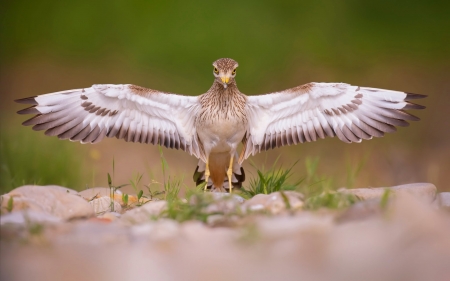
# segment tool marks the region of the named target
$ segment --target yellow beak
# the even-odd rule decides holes
[[[230,78],[228,77],[221,77],[222,82],[224,83],[228,83]]]

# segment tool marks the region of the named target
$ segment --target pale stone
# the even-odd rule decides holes
[[[402,194],[403,193],[407,193],[419,198],[425,202],[431,203],[435,199],[436,193],[436,188],[433,184],[429,183],[414,183],[396,186],[390,187],[366,188],[348,189],[342,188],[337,191],[348,194],[352,194],[358,197],[363,200],[374,199],[381,199],[386,189],[388,189],[393,192],[394,195]]]
[[[102,197],[109,197],[111,192],[110,188],[100,187],[95,187],[93,188],[86,189],[84,190],[79,192],[79,195],[83,197],[84,199],[89,200]],[[120,190],[116,190],[114,194],[115,200],[117,201],[121,201],[122,192]]]
[[[51,214],[46,213],[38,211],[30,210],[21,210],[2,215],[0,221],[0,225],[4,225],[9,223],[25,225],[31,222],[36,223],[57,223],[62,222],[62,219]]]
[[[382,213],[382,209],[381,204],[379,199],[370,199],[366,200],[357,202],[346,209],[337,217],[337,222],[345,222],[357,220],[362,220],[370,218],[376,216],[380,215]]]
[[[75,195],[79,194],[78,193],[77,191],[72,189],[56,185],[46,185],[45,188],[49,188],[61,191]]]
[[[164,240],[176,238],[178,236],[180,229],[180,225],[175,221],[166,219],[162,219],[157,221],[149,221],[145,223],[137,225],[133,225],[130,230],[130,233],[133,235],[135,239],[141,237],[146,239],[157,240]]]
[[[226,214],[235,212],[241,206],[245,199],[240,196],[232,194],[224,193],[208,193],[203,196],[212,196],[214,202],[210,204],[205,208],[204,213],[219,213]]]
[[[27,185],[25,186],[19,187],[2,196],[1,208],[4,210],[8,203],[9,198],[13,196],[13,207],[12,211],[15,211],[27,209],[51,214],[62,219],[69,219],[83,217],[88,217],[94,215],[93,208],[84,199],[79,196],[74,194],[68,189],[56,186],[39,186]]]
[[[107,212],[97,216],[97,218],[102,219],[111,220],[109,221],[114,221],[121,217],[121,214],[117,212]]]
[[[435,202],[436,202],[437,206],[441,207],[445,207],[446,208],[450,207],[450,192],[442,192],[437,194]]]
[[[242,205],[243,210],[250,211],[257,211],[266,210],[273,214],[277,214],[288,209],[288,206],[283,198],[282,193],[286,196],[291,210],[299,209],[303,207],[303,195],[300,193],[292,191],[284,191],[282,192],[276,192],[269,194],[259,194],[248,200]]]
[[[214,200],[220,200],[224,198],[228,200],[229,199],[230,199],[239,203],[244,203],[246,200],[242,197],[238,195],[234,194],[224,193],[213,192],[209,193],[205,193],[212,196]]]
[[[153,218],[159,216],[162,212],[166,210],[167,206],[167,202],[163,200],[158,201],[151,201],[139,207],[137,207],[127,211],[122,215],[121,220],[126,223],[137,224],[147,222]]]
[[[97,214],[103,214],[103,213],[112,211],[111,208],[111,200],[109,196],[105,196],[89,201],[89,204],[94,208],[94,212]],[[114,200],[113,202],[114,206],[114,212],[118,212],[120,213],[122,209],[120,204]]]
[[[90,188],[79,192],[79,195],[89,201],[95,199],[102,197],[109,197],[110,195],[110,188],[100,187],[93,187],[95,188]],[[137,195],[133,194],[128,194],[128,199],[127,206],[134,206],[138,204],[138,200]],[[122,197],[123,193],[119,190],[116,190],[114,194],[114,200],[119,203],[121,204],[121,206],[125,207],[125,202],[123,202]],[[139,203],[143,204],[147,202],[151,200],[142,196]]]

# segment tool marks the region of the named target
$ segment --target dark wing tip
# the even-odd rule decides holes
[[[34,125],[38,124],[34,122],[36,121],[35,119],[40,116],[42,115],[40,114],[35,116],[34,116],[31,118],[23,122],[22,125],[27,126]]]
[[[38,96],[32,96],[34,97],[30,97],[19,99],[13,100],[16,102],[22,104],[27,104],[38,105],[38,104],[35,99]]]
[[[402,109],[406,110],[413,109],[425,109],[426,107],[422,105],[417,104],[409,102],[407,102],[407,103]]]
[[[35,107],[35,105],[32,106],[18,111],[16,112],[19,114],[40,114],[40,113]]]
[[[419,94],[409,93],[405,92],[407,95],[405,99],[405,101],[407,101],[415,99],[420,99],[425,98],[428,96],[426,95]]]

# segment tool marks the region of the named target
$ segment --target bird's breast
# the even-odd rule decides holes
[[[248,122],[245,109],[246,101],[246,97],[235,89],[231,92],[231,88],[224,92],[210,92],[202,96],[201,100],[202,108],[200,113],[196,119],[196,130],[206,152],[220,152],[233,151],[241,141],[246,131]]]
[[[235,150],[237,146],[242,140],[246,131],[247,123],[237,119],[221,119],[217,120],[211,119],[203,122],[197,126],[197,132],[200,139],[206,151],[215,152],[224,152],[232,150]]]

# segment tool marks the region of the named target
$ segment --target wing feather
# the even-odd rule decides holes
[[[381,137],[386,133],[396,132],[396,126],[409,126],[408,121],[416,121],[420,119],[403,111],[410,109],[422,109],[426,107],[409,102],[409,100],[423,98],[427,96],[396,91],[354,86],[342,83],[309,83],[288,90],[259,96],[249,96],[246,107],[247,115],[249,119],[247,137],[243,160],[249,156],[261,151],[282,146],[314,141],[320,138],[337,136],[340,140],[348,143],[357,142],[374,137]]]
[[[100,141],[105,137],[114,137],[128,141],[163,145],[167,147],[185,150],[197,157],[201,157],[196,140],[195,119],[200,107],[197,97],[190,97],[161,92],[129,84],[117,85],[106,84],[102,85],[94,85],[89,88],[64,91],[17,100],[17,102],[31,105],[32,106],[18,112],[22,114],[37,114],[26,121],[22,125],[32,125],[34,130],[46,130],[45,135],[57,136],[61,139],[68,139],[85,143],[95,143]]]

